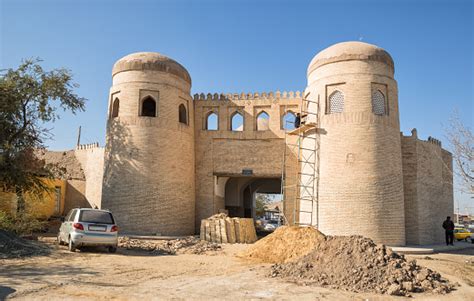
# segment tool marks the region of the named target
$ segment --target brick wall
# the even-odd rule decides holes
[[[307,89],[312,100],[320,102],[320,123],[325,132],[320,138],[319,213],[315,222],[323,233],[333,235],[348,235],[357,234],[367,236],[378,242],[393,245],[405,245],[405,229],[401,151],[399,128],[398,101],[397,85],[393,77],[393,69],[380,61],[350,60],[323,65],[308,74],[309,85]],[[388,109],[390,115],[378,116],[373,113],[371,98],[374,84],[387,87]],[[336,89],[344,94],[344,108],[342,113],[324,114],[330,110],[326,107],[330,96]]]
[[[263,177],[281,177],[285,145],[282,118],[287,111],[298,112],[301,101],[300,93],[277,92],[265,94],[198,94],[194,96],[195,116],[196,177],[196,225],[200,225],[200,220],[209,217],[225,207],[225,202],[214,181],[225,180],[230,176],[241,176],[243,169],[252,169],[254,178]],[[244,127],[242,132],[234,132],[230,130],[231,116],[237,110],[243,114],[244,120]],[[269,115],[268,130],[262,131],[257,131],[257,117],[263,110]],[[206,118],[210,112],[218,113],[218,130],[206,130]],[[295,168],[296,158],[290,156],[288,166]],[[288,214],[292,211],[292,207],[288,207]],[[291,194],[287,199],[292,199]]]
[[[91,207],[101,208],[102,189],[102,185],[104,162],[104,148],[97,145],[99,144],[90,144],[88,145],[81,145],[77,147],[74,153],[81,166],[85,176],[86,181],[85,192],[85,196]]]
[[[194,182],[194,118],[193,105],[189,106],[192,100],[189,94],[190,84],[182,79],[171,74],[163,72],[146,70],[120,72],[113,77],[113,85],[110,92],[109,113],[113,101],[118,98],[120,102],[118,118],[109,118],[107,129],[107,138],[105,154],[105,164],[102,194],[102,207],[110,209],[116,216],[119,224],[124,232],[169,235],[185,235],[194,234],[195,189]],[[157,107],[157,117],[140,116],[141,103],[146,96],[154,97]],[[181,103],[188,106],[189,125],[178,123],[178,108]]]
[[[413,130],[411,136],[402,136],[403,169],[404,182],[406,229],[407,244],[423,244],[444,243],[444,231],[441,225],[447,216],[453,216],[454,207],[453,202],[453,194],[452,155],[448,152],[442,149],[440,144],[430,141],[418,140],[416,130]]]

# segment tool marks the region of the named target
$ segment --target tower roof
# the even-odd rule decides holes
[[[312,60],[308,67],[307,73],[309,74],[316,69],[324,65],[336,62],[354,60],[365,60],[382,62],[394,69],[394,63],[392,58],[388,52],[378,46],[358,41],[351,41],[347,42],[343,42],[335,44],[319,52]]]
[[[174,60],[170,58],[159,53],[153,52],[136,52],[128,55],[120,59],[114,64],[112,72],[112,76],[113,76],[120,72],[127,71],[138,70],[136,71],[148,70],[164,72],[172,74],[181,78],[187,82],[191,84],[191,78],[187,70],[180,64]]]

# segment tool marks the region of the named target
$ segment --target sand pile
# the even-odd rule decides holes
[[[213,252],[219,251],[222,249],[219,244],[202,241],[192,236],[189,237],[171,240],[146,240],[132,239],[128,237],[119,237],[119,242],[118,246],[129,250],[146,251],[154,255],[164,255],[187,254],[207,254]]]
[[[320,232],[314,228],[310,227],[284,226],[278,228],[275,232],[258,241],[246,252],[239,256],[256,260],[261,262],[274,263],[286,263],[298,259],[312,251],[320,242],[325,240],[325,236]]]
[[[333,237],[329,236],[312,245],[313,251],[296,261],[272,265],[270,275],[272,277],[280,277],[307,284],[313,283],[318,285],[358,292],[375,292],[383,294],[408,296],[413,292],[430,292],[444,294],[452,290],[453,286],[444,279],[438,273],[417,265],[415,260],[408,262],[403,255],[399,255],[382,245],[377,245],[370,239],[359,236],[347,236]],[[269,261],[280,262],[282,258],[275,257],[274,253],[266,247],[261,250],[269,253]],[[268,237],[278,244],[284,245],[280,239]],[[278,231],[271,235],[278,236]]]
[[[47,255],[51,250],[46,246],[34,241],[28,240],[21,238],[16,235],[6,231],[0,229],[0,259],[15,258],[27,256]]]

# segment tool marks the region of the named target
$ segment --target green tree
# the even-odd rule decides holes
[[[52,137],[50,130],[46,127],[46,123],[53,122],[59,118],[58,109],[69,110],[74,114],[78,111],[83,111],[86,99],[75,94],[73,90],[79,86],[73,82],[71,71],[64,69],[55,69],[51,71],[46,71],[41,67],[39,59],[24,60],[17,69],[9,69],[0,71],[0,188],[4,191],[17,193],[20,198],[23,191],[39,192],[48,189],[37,176],[51,177],[51,168],[36,156],[36,151],[45,147],[44,140]],[[17,208],[22,209],[20,202]]]
[[[265,211],[267,208],[267,203],[268,205],[271,201],[267,194],[257,194],[256,199],[256,215],[257,217],[261,217],[263,216]]]

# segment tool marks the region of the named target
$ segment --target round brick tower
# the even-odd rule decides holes
[[[332,46],[315,55],[308,68],[308,85],[306,93],[310,92],[308,99],[320,102],[320,126],[323,130],[320,139],[319,204],[315,214],[318,226],[323,233],[331,235],[348,235],[357,234],[369,237],[380,243],[391,245],[405,245],[405,226],[403,184],[397,84],[394,78],[394,63],[390,55],[384,50],[376,46],[360,42],[344,42]],[[310,110],[315,111],[317,107],[313,106]]]
[[[144,52],[131,54],[117,61],[112,70],[113,84],[110,91],[107,130],[106,153],[102,197],[102,208],[109,209],[113,212],[122,231],[131,233],[169,235],[185,235],[194,234],[195,207],[194,150],[194,116],[192,99],[190,95],[191,79],[186,69],[174,60],[157,53]]]

